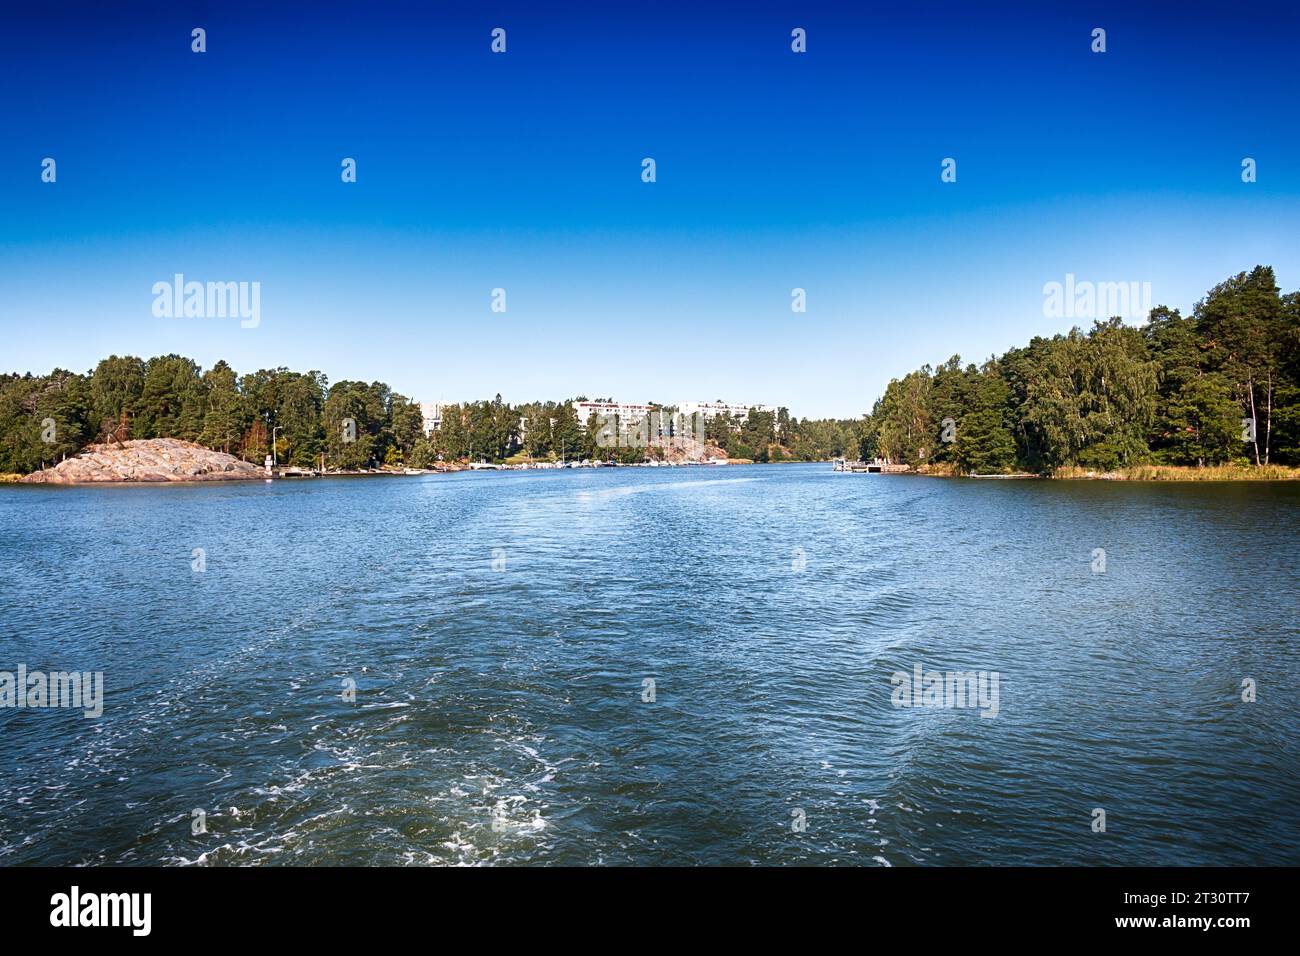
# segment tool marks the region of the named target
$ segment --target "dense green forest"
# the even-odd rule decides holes
[[[890,383],[863,425],[862,455],[915,465],[946,464],[963,473],[1050,472],[1065,465],[1104,470],[1145,463],[1180,465],[1300,463],[1300,293],[1280,294],[1272,268],[1258,267],[1215,286],[1187,317],[1162,305],[1151,310],[1147,324],[1135,329],[1116,319],[1098,322],[1086,333],[1076,329],[1049,339],[1039,337],[977,367],[954,357],[937,368],[926,366]]]
[[[168,355],[145,360],[130,356],[110,356],[85,375],[58,369],[45,376],[0,375],[0,471],[28,472],[62,459],[90,442],[165,437],[189,440],[260,463],[269,450],[273,434],[280,462],[308,466],[319,464],[321,453],[336,467],[358,467],[408,454],[423,436],[420,408],[381,383],[338,382],[331,386],[319,372],[297,373],[283,368],[239,375],[224,361],[205,371],[187,357]],[[356,441],[344,441],[344,419],[356,421]]]
[[[798,420],[782,409],[707,421],[705,438],[732,457],[768,461],[880,456],[899,463],[945,466],[964,473],[1048,472],[1066,465],[1106,470],[1132,464],[1300,463],[1300,293],[1280,294],[1271,268],[1258,267],[1215,286],[1187,317],[1160,305],[1138,329],[1112,318],[1089,329],[1038,339],[975,367],[955,357],[892,381],[869,415],[857,420]],[[501,461],[511,457],[643,460],[653,449],[600,447],[598,419],[579,425],[574,400],[510,405],[496,398],[444,407],[442,428],[426,439],[419,405],[380,382],[329,381],[319,371],[295,372],[282,368],[239,375],[224,361],[205,371],[187,357],[168,355],[147,359],[111,355],[86,374],[57,369],[47,375],[0,375],[0,472],[29,473],[103,439],[171,437],[189,440],[260,463],[274,442],[280,463],[351,469],[381,464],[426,467],[440,458]]]
[[[191,359],[168,354],[146,360],[129,356],[110,356],[85,375],[58,369],[47,375],[0,375],[0,472],[26,473],[54,463],[92,442],[162,437],[186,439],[260,463],[274,442],[280,463],[315,468],[323,458],[329,468],[359,468],[382,464],[427,467],[441,458],[501,461],[518,454],[539,458],[645,460],[644,448],[602,448],[598,441],[599,424],[594,415],[585,428],[579,425],[573,402],[535,402],[512,406],[500,399],[444,406],[442,428],[426,439],[419,405],[380,382],[339,381],[331,385],[319,371],[264,370],[239,376],[224,360],[205,372]],[[706,436],[735,456],[765,460],[789,457],[816,460],[854,452],[861,438],[856,422],[796,421],[784,411],[752,414],[747,421],[713,420]]]

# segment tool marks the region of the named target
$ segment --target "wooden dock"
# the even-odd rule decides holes
[[[852,473],[908,473],[912,471],[911,466],[906,464],[898,464],[879,459],[870,462],[856,461],[849,461],[845,459],[836,459],[833,464],[833,470],[837,472]]]

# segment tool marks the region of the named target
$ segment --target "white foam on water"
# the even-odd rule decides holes
[[[608,500],[635,494],[647,493],[659,491],[753,482],[760,480],[757,476],[725,479],[707,479],[667,482],[639,485],[628,485],[594,491],[581,491],[576,493],[576,499],[583,502]]]

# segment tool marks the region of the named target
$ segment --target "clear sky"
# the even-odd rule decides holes
[[[1215,282],[1260,263],[1274,265],[1284,290],[1300,288],[1300,16],[1294,3],[1087,3],[591,3],[51,3],[0,6],[0,370],[89,369],[103,355],[182,353],[208,367],[222,357],[241,372],[282,365],[348,379],[381,380],[415,399],[614,397],[626,401],[724,400],[787,405],[796,416],[858,416],[892,378],[956,353],[972,361],[1077,323],[1043,316],[1043,283],[1066,279],[1151,282],[1153,301],[1187,310]],[[193,280],[261,282],[261,325],[247,330],[234,320],[154,317],[152,285],[180,273]],[[207,29],[207,53],[191,53],[191,28]],[[1241,182],[1242,157],[1258,161],[1258,182]],[[490,53],[492,28],[506,29],[507,53]],[[792,28],[807,29],[807,53],[790,51]],[[793,287],[807,289],[807,313],[790,311]],[[358,182],[341,182],[342,158],[356,158]],[[57,182],[41,183],[42,158],[57,160]],[[656,159],[657,183],[641,182],[642,158]],[[943,158],[957,160],[957,182],[940,182]],[[491,289],[506,289],[507,312],[491,312]],[[1106,29],[1106,53],[1091,53],[1093,27]]]

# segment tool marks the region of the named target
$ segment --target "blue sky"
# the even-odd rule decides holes
[[[1272,264],[1285,291],[1300,287],[1300,138],[1295,7],[1232,3],[620,4],[368,4],[132,3],[120,7],[56,2],[0,12],[0,369],[88,368],[106,354],[185,353],[206,367],[223,357],[240,371],[283,365],[343,379],[382,380],[418,400],[504,396],[508,401],[608,394],[627,401],[717,399],[786,405],[798,416],[855,416],[868,409],[890,378],[957,353],[973,361],[1075,323],[1043,316],[1043,283],[1054,281],[1151,282],[1154,301],[1188,310],[1214,282],[1259,263]],[[179,272],[199,281],[260,281],[262,323],[154,317],[151,287]],[[507,29],[507,53],[489,52],[491,28]],[[808,53],[790,52],[790,30],[807,29]],[[341,158],[357,159],[358,182],[340,182]],[[1258,160],[1258,183],[1240,182],[1244,156]],[[192,27],[207,29],[207,53],[190,52]],[[791,288],[807,289],[807,313],[790,311]],[[1107,53],[1090,52],[1092,28],[1107,29]],[[957,183],[939,181],[943,158],[957,159]],[[641,159],[656,158],[658,182],[641,182]],[[45,156],[57,159],[57,183],[39,181]],[[494,287],[507,289],[507,313],[489,310]]]

